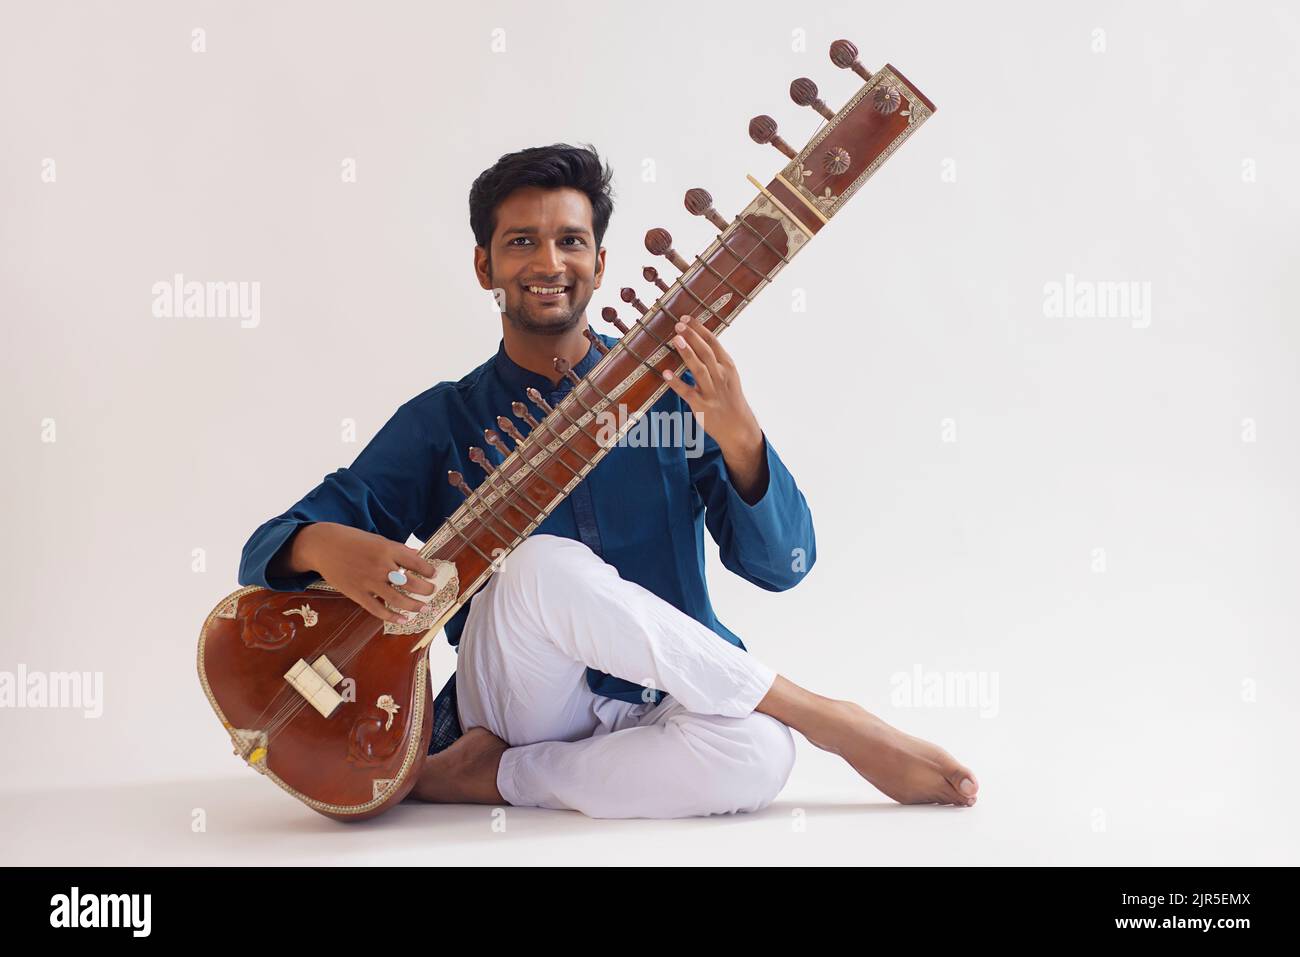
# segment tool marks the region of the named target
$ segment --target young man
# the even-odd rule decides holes
[[[685,315],[672,342],[687,368],[649,411],[693,418],[706,434],[697,449],[683,443],[616,446],[445,626],[458,652],[457,670],[435,702],[435,738],[412,796],[431,802],[469,802],[577,809],[593,817],[676,817],[757,810],[773,802],[793,768],[793,727],[820,748],[835,752],[884,793],[902,803],[974,804],[978,785],[972,773],[939,747],[897,731],[852,702],[832,700],[802,689],[754,658],[712,612],[704,576],[703,527],[711,532],[725,567],[765,590],[792,588],[816,559],[809,507],[745,400],[734,362],[715,336]],[[480,285],[499,297],[503,336],[496,355],[460,380],[442,382],[403,404],[349,467],[334,472],[292,508],[258,528],[243,549],[239,582],[296,591],[320,577],[378,618],[399,622],[422,606],[389,584],[391,571],[413,571],[407,590],[428,596],[433,568],[404,543],[411,533],[426,541],[461,503],[462,494],[444,480],[449,468],[483,479],[467,450],[483,444],[483,431],[535,386],[553,407],[572,387],[553,362],[563,357],[580,379],[601,357],[585,336],[586,309],[605,272],[604,234],[612,211],[610,173],[592,149],[560,145],[509,153],[478,177],[469,194],[475,270]]]

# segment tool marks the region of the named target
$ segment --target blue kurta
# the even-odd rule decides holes
[[[802,493],[765,435],[768,485],[754,506],[746,503],[734,488],[717,443],[692,422],[692,428],[703,437],[702,446],[692,450],[683,443],[616,446],[535,531],[581,540],[627,579],[641,585],[742,649],[743,641],[716,619],[706,587],[703,530],[706,526],[717,543],[724,567],[768,591],[782,591],[795,585],[815,562],[815,538],[810,510]],[[527,399],[526,388],[534,386],[553,407],[573,387],[566,378],[555,387],[547,377],[518,366],[507,354],[502,340],[496,355],[459,380],[441,382],[403,404],[348,467],[336,470],[291,508],[260,526],[243,547],[238,582],[289,591],[301,590],[320,577],[313,573],[268,579],[266,566],[300,526],[325,521],[353,526],[404,543],[411,534],[426,542],[463,501],[463,495],[445,480],[449,469],[459,470],[473,488],[485,477],[467,455],[470,445],[482,447],[491,462],[498,465],[504,456],[483,441],[483,428],[497,429],[496,416],[507,415],[525,435],[530,428],[510,410],[512,401],[522,400],[536,418],[542,415]],[[585,675],[593,693],[630,702],[643,701],[643,686],[589,668]],[[670,388],[648,411],[690,416],[689,406]],[[450,644],[457,646],[469,608],[468,601],[444,627]],[[594,344],[573,370],[580,379],[601,357]],[[618,339],[601,336],[612,347]]]

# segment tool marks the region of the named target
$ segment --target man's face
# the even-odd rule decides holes
[[[475,247],[475,269],[483,289],[501,289],[502,307],[507,319],[520,331],[548,335],[560,335],[577,325],[604,274],[605,249],[595,247],[590,201],[584,192],[568,187],[553,189],[526,187],[514,191],[496,208],[496,224],[489,257],[482,247]]]

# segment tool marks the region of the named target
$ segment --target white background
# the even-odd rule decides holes
[[[630,860],[887,863],[1296,863],[1297,598],[1297,243],[1300,20],[1282,4],[776,3],[739,4],[4,3],[0,27],[0,281],[4,535],[0,670],[102,671],[104,717],[65,710],[0,709],[0,862],[589,860],[618,850]],[[759,815],[671,822],[594,822],[574,813],[510,808],[505,835],[490,829],[490,808],[409,806],[352,830],[317,817],[237,761],[194,676],[198,626],[231,589],[247,535],[353,457],[400,403],[443,379],[456,379],[496,351],[501,321],[473,278],[466,198],[471,180],[506,151],[553,142],[593,143],[615,168],[616,210],[607,236],[608,274],[588,317],[641,280],[644,230],[663,225],[689,260],[717,231],[681,208],[685,189],[704,185],[729,219],[785,161],[745,135],[749,117],[769,112],[797,150],[820,122],[787,98],[790,79],[810,75],[836,110],[861,84],[825,54],[837,37],[854,39],[869,70],[890,61],[939,108],[726,335],[752,407],[812,505],[820,561],[796,590],[770,595],[724,572],[710,547],[710,585],[719,616],[777,671],[822,694],[855,700],[907,731],[941,744],[977,772],[982,788],[975,809],[900,808],[807,741],[779,802]],[[261,320],[154,318],[151,286],[180,272],[188,279],[261,282]],[[1074,277],[1151,283],[1151,320],[1045,316],[1044,286]],[[969,707],[907,708],[891,703],[891,676],[917,668],[997,677],[996,714]],[[433,652],[435,688],[453,665],[443,641]],[[356,420],[357,442],[340,442],[343,419]],[[191,832],[193,809],[207,812],[207,832]],[[206,30],[206,53],[191,52],[193,29]]]

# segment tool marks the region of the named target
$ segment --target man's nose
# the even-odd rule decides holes
[[[549,275],[562,273],[564,268],[563,261],[557,244],[550,242],[539,243],[536,266],[539,271]]]

